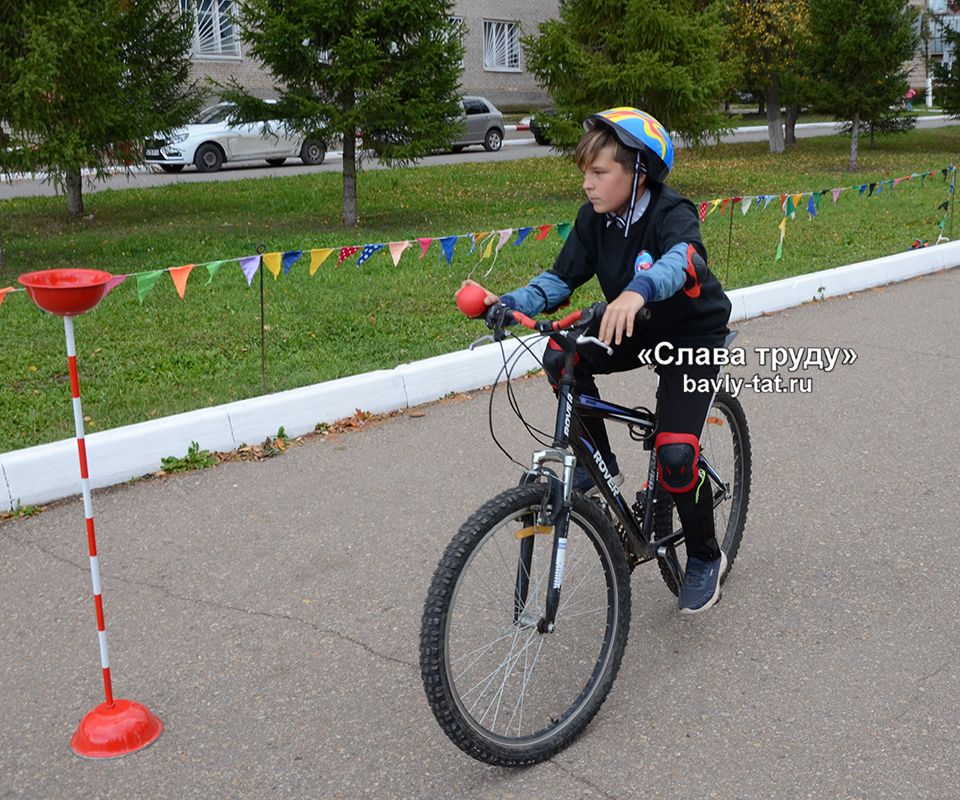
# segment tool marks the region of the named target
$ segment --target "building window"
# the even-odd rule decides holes
[[[519,26],[514,22],[484,20],[484,69],[490,71],[520,71],[520,49]]]
[[[463,18],[458,16],[448,17],[448,28],[445,34],[445,41],[448,42],[452,39],[457,38],[462,43],[464,38],[465,28]],[[464,62],[462,57],[459,62],[459,68],[464,69]]]
[[[196,58],[240,58],[240,44],[235,17],[233,0],[180,0],[181,12],[193,14],[193,41],[191,55]]]

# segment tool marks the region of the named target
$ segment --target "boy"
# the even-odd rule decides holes
[[[586,332],[613,346],[613,356],[589,344],[579,349],[575,377],[581,391],[599,397],[594,376],[638,368],[640,351],[666,341],[678,347],[721,347],[724,343],[731,306],[717,279],[709,272],[695,205],[663,184],[673,165],[673,145],[665,128],[649,114],[623,106],[591,115],[584,123],[585,132],[575,151],[587,199],[552,269],[533,278],[529,284],[499,297],[487,290],[486,305],[500,303],[531,316],[558,308],[581,285],[595,275],[609,304],[604,316]],[[710,393],[683,391],[685,375],[696,380],[717,376],[717,366],[658,365],[660,379],[656,412],[659,422],[655,445],[661,483],[673,496],[684,531],[688,558],[678,603],[682,614],[698,614],[716,604],[727,561],[715,538],[711,490],[699,491],[706,477],[696,466],[699,455],[699,439],[712,398]],[[583,424],[618,484],[622,479],[602,420],[587,417]],[[548,348],[543,363],[552,384],[556,387],[564,355]],[[584,492],[596,491],[587,470],[577,467],[574,488]],[[636,315],[646,306],[651,311],[648,321],[638,321]]]

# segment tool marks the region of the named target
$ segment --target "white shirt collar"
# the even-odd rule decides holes
[[[647,188],[635,206],[633,215],[631,221],[631,227],[639,220],[648,208],[651,194]],[[621,229],[625,228],[626,224],[626,219],[618,215],[614,212],[607,212],[605,216],[607,219],[606,223],[607,227],[614,223]]]

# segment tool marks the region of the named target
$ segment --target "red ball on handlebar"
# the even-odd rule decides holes
[[[459,309],[462,313],[471,318],[477,318],[484,315],[488,307],[484,302],[487,292],[482,286],[471,284],[460,289],[456,294],[456,302]]]

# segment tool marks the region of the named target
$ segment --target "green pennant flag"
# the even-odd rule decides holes
[[[562,241],[565,242],[569,235],[573,223],[567,222],[557,224],[556,229]]]
[[[796,206],[792,196],[788,196],[785,211],[785,215],[792,218],[796,215]]]
[[[921,182],[921,188],[923,188],[925,183],[925,180],[927,176],[926,172],[925,174],[924,174],[920,176]]]
[[[822,192],[813,192],[813,198],[815,207],[819,210],[822,196]]]
[[[220,261],[212,262],[206,265],[209,275],[208,279],[205,286],[209,286],[213,280],[218,270],[227,262],[222,260]]]
[[[157,270],[136,275],[138,295],[140,304],[143,304],[145,297],[152,289],[158,280],[167,270]]]

